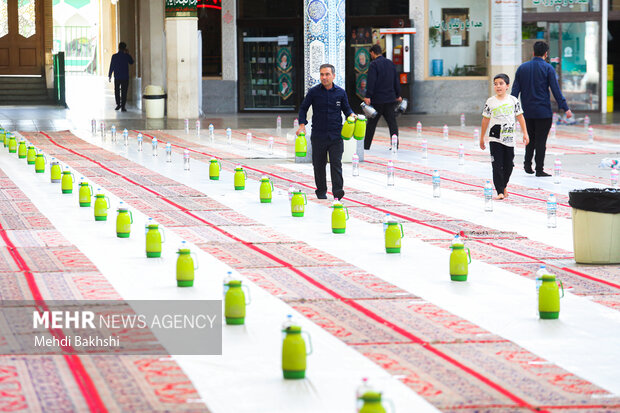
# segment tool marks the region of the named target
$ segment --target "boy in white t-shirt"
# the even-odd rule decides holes
[[[493,79],[496,96],[492,96],[486,102],[482,114],[482,120],[480,140],[480,148],[485,150],[485,138],[486,132],[489,127],[489,146],[492,160],[493,180],[497,194],[496,199],[503,199],[508,196],[507,187],[514,165],[514,150],[516,138],[515,130],[516,120],[520,123],[523,134],[523,142],[526,146],[529,141],[527,130],[520,101],[507,93],[510,81],[509,77],[504,74],[498,74]]]

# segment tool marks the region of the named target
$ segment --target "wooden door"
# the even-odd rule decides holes
[[[42,75],[44,71],[43,62],[43,31],[42,0],[0,0],[0,75]]]

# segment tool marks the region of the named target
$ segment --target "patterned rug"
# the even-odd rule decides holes
[[[90,390],[81,391],[76,381],[91,380],[102,403],[108,411],[166,411],[207,412],[205,404],[193,402],[200,396],[175,361],[169,358],[137,356],[111,356],[67,356],[74,361],[70,365],[65,356],[0,356],[0,411],[22,412],[79,411],[92,410],[87,399],[94,398]],[[0,201],[0,232],[4,232],[9,241],[0,243],[0,300],[30,300],[34,298],[33,288],[45,300],[120,300],[120,296],[87,257],[62,236],[0,169],[0,194],[7,197]],[[21,257],[30,270],[36,287],[31,286],[8,248],[14,249],[13,254]],[[83,373],[74,369],[76,359],[84,366]],[[5,345],[7,339],[1,335],[0,345]],[[3,331],[9,331],[8,324]]]
[[[240,271],[266,290],[288,302],[307,317],[347,343],[393,374],[440,409],[446,411],[521,411],[525,407],[545,405],[580,405],[587,409],[592,401],[583,394],[602,396],[597,402],[612,407],[619,402],[599,388],[537,357],[512,343],[493,335],[453,314],[448,313],[325,253],[300,242],[288,243],[274,241],[256,244],[266,255],[241,242],[219,242],[211,231],[201,232],[194,228],[220,225],[226,231],[231,228],[261,228],[256,222],[235,215],[234,211],[226,209],[209,211],[210,215],[201,215],[209,224],[193,219],[186,223],[172,210],[157,210],[156,203],[147,202],[149,214],[171,220],[171,231],[187,231],[205,241],[199,247]],[[482,239],[520,241],[520,237],[463,221],[454,221],[427,211],[415,210],[423,224],[412,222],[406,224],[430,232],[428,240],[444,248],[454,232],[465,230],[478,255],[499,264],[536,264],[537,258],[525,259],[517,253],[506,252],[505,261],[497,261],[497,249],[483,243]],[[193,200],[205,198],[198,191],[180,186],[148,186],[158,191],[173,188]],[[79,152],[109,166],[100,151],[85,144]],[[361,216],[381,222],[384,212],[375,217],[377,211],[371,207],[355,207]],[[67,133],[52,135],[57,142],[68,147],[80,140]],[[565,256],[561,250],[544,250],[545,257],[557,261]],[[46,150],[57,147],[38,135],[30,138]],[[365,197],[365,201],[383,203],[392,208],[386,201]],[[140,167],[135,164],[130,167],[139,175]],[[279,260],[283,260],[294,269],[283,267]],[[114,160],[116,155],[107,154],[105,159]],[[177,202],[185,208],[183,196]],[[170,141],[182,143],[180,139],[172,137]],[[117,188],[106,188],[118,195]],[[520,243],[509,245],[520,249]],[[144,198],[157,198],[153,193]],[[272,234],[276,240],[282,235]],[[64,156],[59,149],[58,158]],[[96,176],[88,177],[96,181]]]

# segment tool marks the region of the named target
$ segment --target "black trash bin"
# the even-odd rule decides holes
[[[620,190],[611,188],[588,188],[588,189],[569,191],[569,204],[572,208],[574,256],[577,263],[594,264],[615,264],[620,263]]]

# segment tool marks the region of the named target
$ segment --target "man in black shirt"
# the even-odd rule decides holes
[[[126,105],[129,81],[129,65],[135,63],[129,52],[125,43],[120,41],[119,45],[119,49],[118,53],[114,54],[111,59],[109,71],[109,81],[111,81],[112,74],[114,74],[114,81],[116,106],[115,111],[120,109],[124,112],[126,112],[125,104]]]
[[[306,132],[305,126],[308,122],[306,118],[308,109],[312,105],[313,109],[311,143],[312,147],[312,159],[314,170],[317,199],[327,199],[326,167],[327,161],[327,156],[329,152],[333,199],[340,199],[344,197],[342,170],[341,160],[344,149],[343,141],[340,135],[342,124],[342,113],[348,116],[353,114],[345,90],[334,84],[335,68],[330,64],[324,64],[320,66],[320,84],[310,88],[300,107],[299,116],[300,126],[296,133]]]
[[[363,101],[368,105],[372,105],[378,112],[376,116],[368,121],[364,144],[364,149],[369,150],[373,139],[376,127],[381,115],[384,116],[389,128],[390,137],[399,133],[395,115],[395,105],[403,99],[400,96],[400,86],[396,68],[393,62],[383,57],[381,46],[375,43],[370,49],[370,54],[372,61],[369,68],[368,73],[366,97]]]

